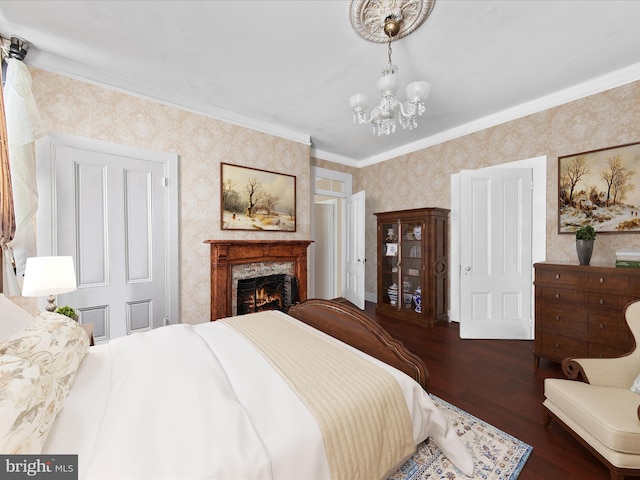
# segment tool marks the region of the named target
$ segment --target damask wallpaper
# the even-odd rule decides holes
[[[32,68],[34,93],[47,131],[75,135],[159,151],[177,153],[180,158],[180,251],[181,321],[196,323],[209,319],[209,282],[208,251],[202,240],[218,238],[277,238],[310,239],[310,165],[349,172],[354,177],[354,191],[366,190],[367,226],[367,259],[376,258],[374,212],[431,206],[451,208],[450,175],[464,169],[473,169],[546,155],[548,160],[547,177],[547,260],[575,259],[575,243],[573,235],[557,235],[557,158],[564,155],[640,141],[640,82],[633,83],[461,137],[394,159],[359,169],[310,158],[310,147],[304,145],[147,100]],[[297,182],[297,231],[293,233],[220,231],[220,188],[219,175],[221,162],[293,174]],[[613,234],[598,236],[592,261],[613,264],[616,248],[640,248],[640,234]],[[366,292],[376,292],[375,261],[368,261],[366,276]]]

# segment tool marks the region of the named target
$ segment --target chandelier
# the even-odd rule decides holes
[[[382,75],[376,84],[381,94],[380,103],[372,109],[370,116],[366,116],[370,96],[363,93],[352,95],[349,100],[353,113],[353,121],[358,125],[372,123],[374,135],[389,135],[395,132],[398,121],[403,128],[411,130],[417,127],[417,118],[425,112],[425,101],[432,89],[427,81],[415,81],[408,84],[405,91],[407,100],[405,104],[398,100],[397,92],[400,86],[398,75],[398,68],[392,61],[391,41],[407,35],[417,28],[429,16],[436,0],[352,0],[350,4],[350,17],[352,26],[360,36],[370,41],[379,42],[386,41],[388,52],[388,63],[382,70]]]

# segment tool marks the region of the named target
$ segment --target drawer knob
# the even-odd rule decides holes
[[[556,298],[560,298],[560,294],[558,293],[556,293],[555,296]]]
[[[604,300],[602,299],[599,300],[600,305],[603,305],[604,304]]]
[[[600,322],[599,327],[600,329],[604,329],[605,328],[605,324],[601,323]]]
[[[561,347],[560,346],[559,343],[556,343],[555,346],[557,348]]]
[[[600,283],[604,283],[604,278],[601,278],[599,279]]]
[[[558,279],[560,278],[560,274],[556,274],[555,278]]]
[[[558,320],[560,319],[560,316],[558,315],[556,315],[555,319]]]

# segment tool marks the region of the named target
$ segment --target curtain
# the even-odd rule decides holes
[[[6,80],[4,90],[4,97],[11,178],[14,198],[15,226],[14,238],[9,244],[13,258],[14,270],[9,271],[5,268],[4,272],[12,281],[4,287],[8,294],[20,295],[17,278],[23,276],[27,257],[37,256],[35,229],[35,216],[37,209],[37,193],[35,159],[33,142],[44,133],[42,122],[31,90],[32,78],[25,64],[16,58],[7,58]]]
[[[5,275],[5,271],[10,271],[15,279],[13,272],[12,257],[7,244],[14,238],[15,228],[15,219],[9,160],[7,133],[4,100],[2,93],[2,85],[0,81],[0,217],[0,244],[2,251],[2,259],[0,263],[2,266],[2,291],[6,290],[5,286],[9,285],[11,279]]]

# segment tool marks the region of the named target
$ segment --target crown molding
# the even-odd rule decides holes
[[[36,49],[31,47],[25,61],[26,65],[79,80],[105,88],[159,103],[172,107],[209,117],[239,126],[306,145],[311,145],[311,139],[309,135],[242,115],[208,104],[190,99],[149,85],[143,84],[99,70],[88,67]]]
[[[360,161],[356,160],[337,154],[318,149],[312,146],[311,149],[311,156],[318,159],[329,161],[340,164],[350,167],[357,168],[361,167]]]

